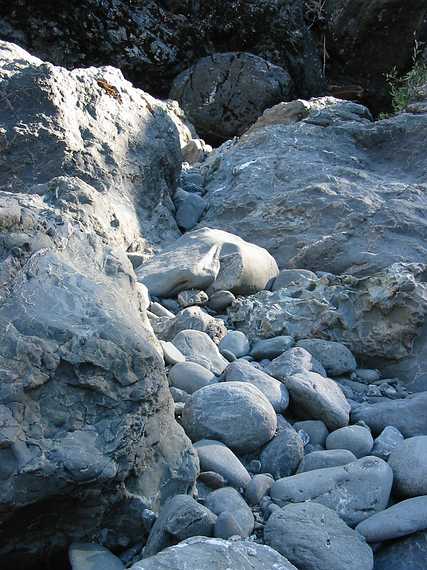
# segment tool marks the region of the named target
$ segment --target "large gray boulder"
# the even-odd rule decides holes
[[[234,453],[225,445],[219,441],[204,439],[195,443],[194,446],[199,458],[201,471],[211,471],[220,474],[225,480],[228,485],[237,489],[244,488],[251,480],[249,473]]]
[[[256,450],[273,438],[277,425],[276,414],[271,404],[259,389],[249,383],[237,382],[225,382],[204,387],[194,393],[184,409],[182,419],[183,426],[188,436],[194,441],[206,438],[220,440],[232,449],[242,453],[247,453]]]
[[[287,409],[289,402],[289,394],[285,385],[245,360],[241,359],[228,365],[225,371],[225,377],[226,381],[248,382],[260,390],[269,401],[277,413],[282,413]]]
[[[223,513],[231,513],[240,529],[240,536],[246,538],[250,536],[254,528],[254,517],[252,511],[236,489],[229,487],[225,487],[214,491],[209,494],[206,499],[206,506],[214,513],[219,516]]]
[[[292,88],[292,79],[286,70],[250,53],[238,52],[216,53],[197,61],[194,65],[177,76],[170,91],[170,98],[178,101],[202,137],[212,143],[222,142],[244,132],[266,109],[279,102],[289,98]]]
[[[395,490],[400,496],[409,497],[415,497],[421,495],[427,495],[427,436],[419,436],[410,438],[405,440],[390,453],[388,462],[393,471],[394,477]]]
[[[218,348],[208,335],[204,332],[195,330],[183,330],[174,337],[173,343],[181,352],[185,356],[187,361],[196,363],[206,368],[218,377],[224,371],[228,364],[224,357],[219,352]]]
[[[341,428],[329,434],[326,440],[326,449],[331,450],[348,450],[354,454],[358,458],[368,455],[372,448],[374,442],[370,430],[363,426],[353,425]]]
[[[313,451],[305,455],[298,468],[298,473],[306,472],[321,469],[346,465],[357,460],[356,456],[350,451],[346,449],[335,449],[333,450],[321,450]]]
[[[422,531],[397,540],[384,543],[380,549],[375,553],[375,570],[425,570],[427,559],[427,531]]]
[[[186,289],[199,289],[212,291],[227,290],[239,294],[247,295],[264,289],[278,273],[277,265],[274,259],[266,250],[225,231],[207,228],[190,231],[136,270],[139,280],[146,285],[151,295],[163,297],[171,297]]]
[[[384,509],[388,503],[393,481],[393,473],[388,464],[379,458],[366,457],[357,461],[341,466],[315,470],[302,473],[276,481],[271,490],[271,496],[274,502],[281,506],[289,502],[303,502],[308,500],[322,504],[336,511],[347,524],[354,526],[371,515]]]
[[[231,569],[248,570],[254,570],[254,564],[257,570],[297,570],[286,558],[271,548],[251,541],[230,541],[217,538],[213,539],[200,537],[194,537],[181,542],[176,546],[165,549],[157,555],[140,561],[132,566],[130,570],[160,570],[161,568],[177,570],[189,570],[215,568],[215,570],[227,570]]]
[[[206,195],[209,205],[199,225],[226,229],[267,249],[274,255],[281,267],[362,275],[371,274],[396,262],[425,262],[425,251],[419,244],[425,242],[427,227],[426,204],[423,193],[426,162],[422,149],[427,130],[427,114],[402,114],[386,120],[374,122],[367,108],[351,102],[327,97],[319,99],[281,103],[278,114],[271,123],[256,125],[233,144],[224,146],[210,156],[206,165]]]
[[[212,536],[214,525],[216,521],[216,515],[207,508],[196,501],[190,496],[181,494],[174,497],[165,504],[160,512],[160,514],[152,527],[146,544],[143,551],[144,559],[156,554],[165,548],[193,536]]]
[[[348,348],[341,343],[334,342],[317,339],[303,339],[298,342],[297,346],[301,347],[308,351],[325,369],[328,375],[333,376],[338,376],[355,371],[357,367],[356,360]]]
[[[369,426],[374,434],[378,435],[388,426],[392,426],[400,431],[404,437],[409,437],[423,435],[427,435],[427,416],[425,412],[427,408],[427,391],[412,395],[404,399],[389,400],[370,404],[366,403],[360,404],[353,407],[351,415],[352,422],[363,421]]]
[[[170,369],[168,376],[170,385],[191,394],[199,389],[203,387],[217,382],[218,380],[214,373],[208,369],[194,362],[179,362]]]
[[[153,329],[157,337],[162,340],[171,341],[180,332],[186,330],[196,330],[207,333],[213,341],[217,343],[227,334],[227,330],[222,320],[212,317],[200,307],[196,306],[191,306],[179,311],[179,313],[171,318],[162,317],[151,321]]]
[[[261,464],[262,473],[269,473],[276,479],[289,476],[294,474],[304,456],[304,445],[302,440],[298,433],[292,427],[284,428],[264,447],[259,457]]]
[[[0,311],[0,423],[1,427],[0,554],[1,566],[50,566],[50,556],[71,542],[98,542],[112,549],[145,539],[146,531],[140,520],[145,508],[156,510],[169,496],[191,490],[198,472],[198,459],[183,431],[174,420],[173,407],[166,380],[161,348],[154,336],[145,312],[146,302],[125,251],[133,244],[144,253],[164,235],[177,235],[167,204],[180,166],[179,136],[161,104],[125,81],[119,71],[109,68],[69,71],[46,64],[13,45],[0,42],[0,82],[3,100],[11,103],[1,106],[0,217],[1,264]]]
[[[345,426],[349,424],[350,406],[338,384],[332,380],[314,372],[302,372],[290,376],[282,380],[288,390],[290,395],[291,405],[296,415],[301,418],[322,420],[331,431]]]
[[[372,551],[360,534],[348,527],[333,510],[319,504],[307,502],[307,503],[288,505],[274,512],[267,521],[264,531],[264,539],[267,544],[285,556],[301,570],[342,570],[348,568],[354,570],[373,570],[373,556]]]
[[[393,505],[387,509],[372,516],[357,525],[356,530],[362,534],[369,543],[377,543],[394,539],[414,533],[418,531],[427,529],[427,496],[414,497]]]

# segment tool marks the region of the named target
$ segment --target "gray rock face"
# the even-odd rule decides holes
[[[329,434],[326,440],[326,448],[329,450],[349,450],[358,458],[368,455],[372,449],[373,445],[373,439],[369,429],[361,426],[351,425],[337,430]]]
[[[194,442],[204,438],[220,440],[232,449],[244,453],[255,451],[270,440],[275,433],[277,422],[275,411],[264,395],[254,386],[248,383],[236,382],[227,382],[212,385],[202,388],[193,394],[190,401],[185,406],[182,419],[184,428],[187,434]]]
[[[234,53],[217,53],[199,60],[176,78],[170,92],[170,97],[178,101],[202,137],[212,143],[222,142],[242,133],[261,115],[264,110],[289,97],[292,89],[292,80],[286,70],[252,54],[240,52]]]
[[[371,454],[381,458],[387,461],[392,450],[398,447],[404,440],[403,436],[400,431],[395,428],[391,426],[387,426],[375,440],[374,445],[372,449]]]
[[[139,281],[146,285],[151,295],[163,297],[173,296],[183,290],[193,288],[207,290],[211,293],[220,290],[228,290],[237,294],[249,294],[264,289],[267,285],[278,273],[277,264],[271,255],[263,249],[227,232],[206,228],[187,233],[137,270]]]
[[[261,466],[264,473],[270,473],[276,479],[294,474],[304,456],[304,445],[298,433],[292,428],[284,429],[269,442],[262,451],[260,455]]]
[[[209,494],[206,500],[206,507],[218,516],[223,513],[228,512],[232,514],[241,530],[241,536],[245,538],[251,535],[254,527],[254,518],[252,512],[242,497],[234,488],[228,487],[224,487]]]
[[[343,374],[350,373],[356,370],[357,366],[356,360],[348,348],[341,343],[326,341],[319,339],[306,339],[298,341],[297,346],[301,347],[308,351],[325,369],[328,375],[333,376],[339,376]]]
[[[206,471],[213,471],[221,475],[225,480],[228,485],[238,489],[243,488],[249,483],[251,479],[247,470],[233,452],[225,445],[221,441],[210,440],[205,440],[197,441],[194,446],[199,458],[201,470]]]
[[[182,542],[177,546],[166,549],[155,556],[140,561],[132,566],[130,570],[158,570],[162,569],[187,570],[214,568],[218,570],[227,570],[234,568],[241,570],[253,570],[254,566],[259,570],[296,570],[294,566],[272,548],[249,541],[241,541],[231,542],[226,540],[195,537]]]
[[[219,345],[220,351],[224,350],[228,351],[232,353],[238,358],[244,356],[248,354],[250,350],[250,344],[246,336],[243,332],[237,331],[229,331],[225,337],[221,341]]]
[[[4,566],[47,566],[52,552],[65,548],[64,535],[69,542],[95,541],[112,548],[145,538],[139,514],[147,507],[155,510],[171,495],[191,490],[198,471],[198,460],[185,435],[173,418],[173,403],[167,388],[161,349],[145,316],[146,299],[137,285],[126,251],[130,246],[145,253],[163,237],[177,235],[168,205],[180,164],[179,138],[161,103],[133,88],[112,68],[75,70],[71,72],[45,64],[13,45],[0,43],[0,78],[2,95],[12,103],[15,112],[3,105],[0,112],[2,157],[0,164],[0,226],[1,256],[0,356],[2,375],[0,383],[1,466],[0,515],[0,557]]]
[[[247,382],[259,389],[269,401],[277,413],[282,413],[287,409],[289,402],[289,396],[287,388],[280,382],[254,366],[250,363],[243,360],[239,360],[229,364],[225,372],[226,376],[226,381]]]
[[[369,543],[381,542],[398,538],[423,530],[427,529],[427,496],[419,496],[398,503],[381,512],[376,514],[357,525],[356,530],[360,532],[366,539]]]
[[[422,531],[401,539],[387,543],[375,554],[375,570],[409,570],[424,570],[426,566],[427,554],[427,531]]]
[[[395,488],[398,494],[405,497],[413,497],[421,495],[427,495],[427,436],[420,436],[407,439],[391,452],[389,458],[389,464],[393,471]]]
[[[285,556],[301,570],[342,570],[347,567],[356,570],[373,570],[373,552],[360,535],[345,524],[334,511],[316,503],[305,503],[296,505],[289,505],[274,512],[267,522],[264,532],[264,537],[267,544]]]
[[[419,244],[425,242],[426,223],[424,193],[419,191],[419,183],[424,184],[426,159],[421,150],[427,129],[427,114],[403,114],[384,121],[373,122],[367,109],[357,104],[327,97],[317,100],[299,101],[300,108],[294,119],[285,124],[277,118],[275,123],[251,129],[234,144],[221,148],[209,157],[206,189],[209,206],[199,225],[224,228],[267,249],[274,255],[280,267],[327,271],[334,273],[370,274],[401,260],[424,263],[426,251]],[[287,106],[296,106],[292,103],[280,105],[285,115]]]
[[[238,299],[228,311],[232,326],[246,333],[249,339],[271,337],[284,334],[293,336],[297,339],[322,337],[323,339],[343,343],[356,355],[379,360],[399,360],[409,356],[414,339],[424,322],[427,306],[427,286],[424,275],[424,266],[420,264],[396,264],[368,278],[326,275],[318,278],[313,288],[302,290],[297,297],[293,297],[287,289],[281,289],[275,292],[263,291],[253,296]]]
[[[182,363],[185,362],[185,356],[170,342],[160,341],[163,352],[164,359],[166,364],[174,365],[178,363]]]
[[[170,370],[168,375],[170,384],[175,387],[191,394],[199,389],[203,387],[217,382],[216,376],[208,369],[194,362],[176,363]]]
[[[220,354],[217,347],[208,335],[204,332],[193,330],[183,330],[174,337],[173,343],[181,352],[186,357],[187,361],[194,362],[206,368],[216,375],[220,375],[229,363]]]
[[[119,558],[114,555],[107,549],[97,544],[85,543],[75,543],[70,545],[69,552],[69,559],[72,569],[73,570],[124,570],[125,566]]]
[[[151,530],[143,552],[144,559],[156,554],[165,548],[193,536],[212,536],[214,525],[216,521],[216,516],[206,507],[198,503],[191,497],[187,495],[176,495],[165,504]]]
[[[229,539],[232,537],[241,537],[243,533],[233,514],[228,511],[221,513],[217,518],[215,525],[214,532],[214,537],[224,539]]]
[[[412,395],[404,399],[399,399],[371,404],[363,404],[355,406],[352,410],[351,416],[352,422],[363,421],[369,426],[374,434],[379,434],[388,426],[392,426],[400,431],[404,437],[409,437],[427,434],[427,416],[425,412],[427,404],[427,392]]]
[[[379,458],[366,457],[347,465],[302,473],[276,481],[271,490],[271,496],[274,502],[281,506],[289,502],[301,502],[309,500],[322,504],[336,511],[341,518],[350,526],[354,526],[371,515],[386,508],[389,499],[393,481],[393,473],[389,465]]]
[[[269,339],[266,339],[255,342],[251,350],[251,354],[254,358],[258,360],[267,359],[272,359],[277,357],[292,347],[294,343],[293,338],[288,336],[280,336]]]
[[[356,456],[350,451],[346,449],[333,449],[335,450],[314,451],[304,456],[298,468],[298,473],[300,473],[333,467],[335,467],[349,464],[357,460]]]
[[[331,430],[346,426],[349,422],[350,407],[341,389],[336,382],[319,374],[312,372],[304,372],[291,375],[283,381],[289,392],[293,410],[300,417],[307,417],[323,421],[327,427]]]

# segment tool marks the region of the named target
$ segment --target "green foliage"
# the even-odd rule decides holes
[[[386,76],[392,99],[392,104],[394,113],[398,113],[402,111],[408,106],[409,102],[415,98],[420,87],[427,83],[427,65],[419,62],[415,62],[411,70],[401,77],[399,77],[396,68]]]

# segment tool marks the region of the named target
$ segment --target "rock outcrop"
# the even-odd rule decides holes
[[[426,217],[426,159],[422,149],[427,130],[427,114],[401,114],[385,121],[373,122],[369,112],[364,106],[331,98],[323,98],[304,102],[281,103],[268,124],[262,119],[237,141],[224,145],[211,155],[203,168],[207,206],[199,225],[224,229],[267,249],[282,267],[364,275],[371,274],[396,262],[425,262]]]
[[[67,71],[34,58],[16,46],[0,42],[1,125],[0,202],[1,278],[0,303],[0,424],[1,428],[0,557],[2,567],[34,568],[70,542],[96,540],[111,548],[141,539],[147,531],[142,523],[144,508],[157,510],[166,497],[191,490],[198,471],[198,460],[183,430],[175,423],[165,375],[161,348],[145,315],[146,300],[125,251],[137,242],[144,253],[160,239],[161,227],[173,237],[177,232],[167,204],[180,164],[179,136],[163,105],[124,81],[119,71],[110,68]]]

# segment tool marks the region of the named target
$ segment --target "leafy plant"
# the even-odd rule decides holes
[[[398,113],[404,110],[412,100],[416,98],[419,88],[427,83],[427,64],[419,59],[420,53],[423,46],[415,37],[414,43],[413,58],[413,67],[404,75],[400,77],[396,68],[395,68],[385,76],[389,86],[392,102],[392,106],[394,113]],[[386,118],[388,114],[381,114],[380,118]]]

